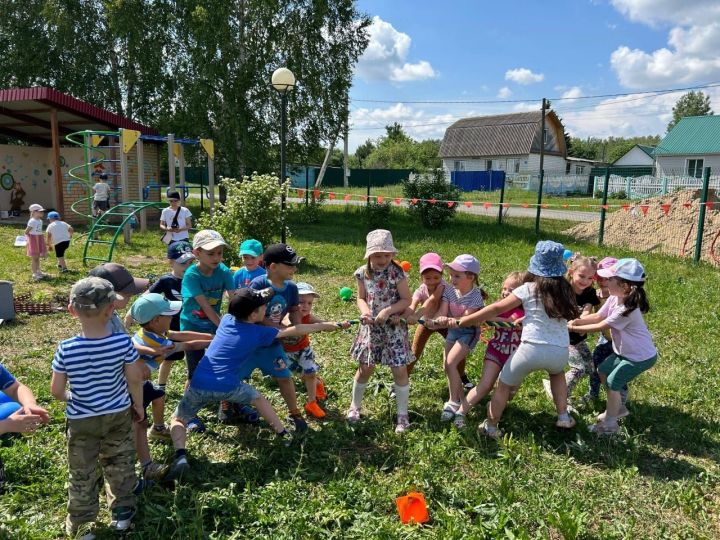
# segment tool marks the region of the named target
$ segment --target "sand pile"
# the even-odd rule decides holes
[[[650,198],[639,201],[626,201],[630,206],[627,210],[619,209],[608,213],[605,222],[604,245],[609,246],[625,247],[639,252],[658,252],[681,257],[693,257],[695,247],[701,192],[697,190],[683,190],[661,197]],[[702,251],[702,259],[720,267],[720,205],[716,204],[706,209]],[[564,232],[580,240],[590,242],[597,242],[600,224],[598,221],[579,224]],[[710,190],[708,201],[718,202],[717,195],[714,190]],[[641,208],[647,204],[646,214]],[[618,200],[610,203],[617,204]]]

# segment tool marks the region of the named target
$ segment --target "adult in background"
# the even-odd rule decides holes
[[[181,200],[179,192],[175,191],[170,191],[167,196],[170,206],[162,210],[160,221],[160,229],[164,231],[163,242],[169,245],[175,242],[189,240],[189,230],[192,226],[192,214],[188,208],[181,206]]]

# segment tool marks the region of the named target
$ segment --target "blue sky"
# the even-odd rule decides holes
[[[367,139],[383,135],[383,125],[397,120],[416,138],[441,138],[445,128],[456,119],[468,116],[539,109],[539,98],[567,98],[553,100],[553,107],[562,117],[570,134],[581,136],[623,136],[664,133],[673,105],[683,92],[651,96],[641,95],[613,98],[575,99],[584,96],[684,87],[720,81],[720,0],[447,0],[443,3],[426,0],[359,0],[358,7],[373,19],[370,46],[357,66],[351,97],[351,149]],[[408,103],[422,100],[479,101],[502,99],[516,102],[496,104],[446,104]],[[720,88],[707,90],[720,106]],[[388,100],[384,103],[363,102],[358,100]]]

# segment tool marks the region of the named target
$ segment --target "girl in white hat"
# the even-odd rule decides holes
[[[27,239],[26,252],[27,256],[31,258],[32,280],[37,281],[50,276],[41,272],[40,261],[40,257],[47,257],[47,248],[42,228],[43,228],[42,218],[45,210],[40,204],[31,204],[29,207],[30,217],[25,230],[25,234]]]
[[[411,303],[411,296],[405,272],[392,258],[397,254],[390,231],[380,229],[368,232],[365,257],[367,264],[358,268],[354,274],[358,284],[357,301],[362,324],[351,350],[351,355],[359,364],[353,383],[351,406],[346,414],[349,422],[359,422],[362,399],[369,379],[378,364],[388,366],[393,374],[397,406],[396,433],[403,433],[409,426],[408,408],[409,394],[409,380],[406,366],[414,360],[409,343],[407,323],[403,321],[391,323],[391,315],[401,315]]]

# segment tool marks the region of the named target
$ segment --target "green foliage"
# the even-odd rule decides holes
[[[571,137],[568,156],[603,161],[607,163],[612,163],[621,157],[636,144],[652,146],[658,145],[661,139],[659,135],[650,135],[627,138],[619,137],[609,137],[605,139],[590,137],[583,139],[575,137]]]
[[[321,191],[318,198],[315,197],[311,189],[310,191],[307,204],[303,201],[292,206],[289,219],[305,224],[314,224],[320,222],[322,206],[326,199],[327,195]]]
[[[441,161],[438,156],[440,145],[440,140],[432,140],[416,141],[408,136],[399,124],[395,123],[386,127],[386,135],[376,141],[368,140],[362,146],[358,148],[365,156],[362,161],[364,168],[381,168],[412,169],[416,171],[432,170],[441,167]]]
[[[419,199],[417,203],[408,205],[408,212],[419,221],[424,227],[434,229],[442,228],[455,214],[457,209],[457,203],[450,207],[445,202],[431,203],[431,198],[440,201],[457,201],[461,199],[461,191],[456,187],[446,181],[443,170],[437,170],[430,173],[415,176],[414,179],[403,180],[403,193],[405,198],[412,199]]]
[[[362,213],[363,223],[368,230],[384,227],[389,221],[392,211],[390,202],[386,201],[382,202],[371,202],[362,208]]]
[[[710,96],[699,90],[697,91],[691,91],[679,98],[672,110],[673,116],[667,127],[668,133],[683,117],[713,115],[710,100]]]
[[[226,203],[217,207],[213,216],[204,213],[198,220],[198,229],[212,229],[218,231],[231,248],[225,250],[225,259],[228,264],[236,264],[240,262],[236,247],[245,239],[252,238],[259,240],[264,246],[276,242],[280,237],[283,219],[280,200],[282,190],[277,177],[270,175],[257,175],[250,177],[243,177],[241,181],[230,178],[223,178],[220,183],[227,191]],[[287,189],[287,181],[283,189]]]

